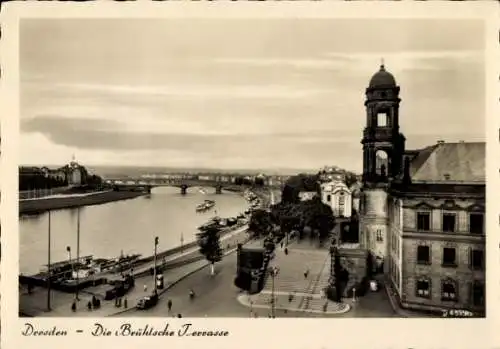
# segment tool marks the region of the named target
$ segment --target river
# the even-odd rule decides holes
[[[189,188],[187,195],[181,195],[178,188],[162,187],[154,188],[150,196],[80,208],[80,256],[91,255],[104,258],[120,256],[121,251],[125,254],[138,253],[144,255],[153,255],[153,243],[155,235],[159,237],[159,252],[181,245],[181,234],[184,244],[196,240],[196,228],[217,214],[222,217],[232,217],[246,210],[248,206],[241,194],[224,191],[222,195],[216,195],[214,188],[206,188],[207,194],[201,193],[198,188]],[[38,215],[20,217],[20,251],[19,261],[21,274],[31,274],[38,272],[43,265],[47,264],[48,236],[48,213]],[[77,209],[65,209],[51,212],[51,262],[66,260],[68,256],[66,246],[71,246],[72,258],[76,257],[77,231]],[[195,206],[207,199],[216,200],[216,206],[209,211],[202,213],[195,213]]]

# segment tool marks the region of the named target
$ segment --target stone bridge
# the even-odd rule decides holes
[[[129,178],[125,179],[106,179],[105,183],[121,188],[144,188],[149,191],[155,187],[176,187],[180,188],[182,194],[186,194],[189,187],[214,187],[217,194],[221,194],[224,187],[234,186],[234,184],[229,182],[223,182],[212,180],[183,179],[167,179],[163,178],[145,179],[144,178],[138,179],[132,179]]]
[[[133,189],[137,188],[144,189],[148,191],[155,187],[176,187],[180,188],[181,194],[186,194],[189,188],[194,187],[201,187],[205,188],[208,187],[215,188],[215,194],[221,194],[223,189],[235,188],[239,188],[242,186],[234,184],[232,180],[204,180],[200,179],[178,178],[109,178],[104,181],[110,185],[120,188],[126,188]],[[273,186],[265,185],[265,187],[271,187]]]

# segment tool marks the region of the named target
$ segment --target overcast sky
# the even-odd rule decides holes
[[[482,22],[467,21],[427,20],[252,19],[244,20],[217,19],[101,20],[90,19],[44,20],[24,19],[21,24],[21,138],[20,161],[25,164],[65,164],[75,155],[82,164],[165,166],[171,167],[254,168],[316,168],[329,164],[359,171],[362,167],[361,134],[365,124],[364,91],[371,77],[378,69],[383,56],[387,70],[394,74],[401,89],[400,127],[407,138],[407,148],[426,146],[437,141],[484,140],[484,43]]]

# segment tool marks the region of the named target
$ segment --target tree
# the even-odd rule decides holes
[[[250,218],[249,227],[250,231],[256,236],[267,235],[273,227],[271,214],[267,210],[258,209],[253,211]]]
[[[282,191],[281,200],[284,203],[292,203],[299,202],[299,191],[291,185],[285,184]]]
[[[264,184],[264,178],[260,177],[256,177],[254,181],[255,185],[258,186],[264,186],[265,182]]]
[[[309,226],[313,231],[317,231],[320,242],[321,243],[327,238],[332,230],[335,226],[335,221],[332,209],[327,205],[321,202],[319,198],[312,199],[314,200],[306,201],[301,203],[302,209],[303,214],[304,226]]]
[[[333,259],[334,259],[333,268],[333,285],[335,290],[334,299],[335,302],[339,303],[341,302],[342,282],[343,275],[344,273],[343,268],[340,261],[340,257],[337,246],[333,246],[331,250],[331,254]]]
[[[348,187],[350,187],[356,183],[357,183],[358,180],[356,174],[349,172],[348,171],[345,175],[345,182]]]
[[[215,263],[222,259],[222,249],[220,245],[220,239],[219,230],[215,227],[207,227],[204,231],[197,234],[197,240],[200,250],[199,250],[202,255],[204,255],[207,261],[211,263],[211,275],[215,275]]]

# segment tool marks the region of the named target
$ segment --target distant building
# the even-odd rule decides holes
[[[83,170],[84,170],[82,166],[81,166],[76,162],[74,156],[72,160],[70,163],[67,167],[67,173],[68,185],[73,186],[78,186],[82,184]]]
[[[335,166],[331,167],[326,166],[321,170],[319,172],[319,181],[323,183],[335,181],[345,181],[345,172],[344,170],[340,168]]]
[[[350,190],[344,182],[340,181],[332,181],[325,183],[321,184],[321,199],[323,203],[331,207],[332,210],[335,217],[351,217],[352,211],[352,194]]]

